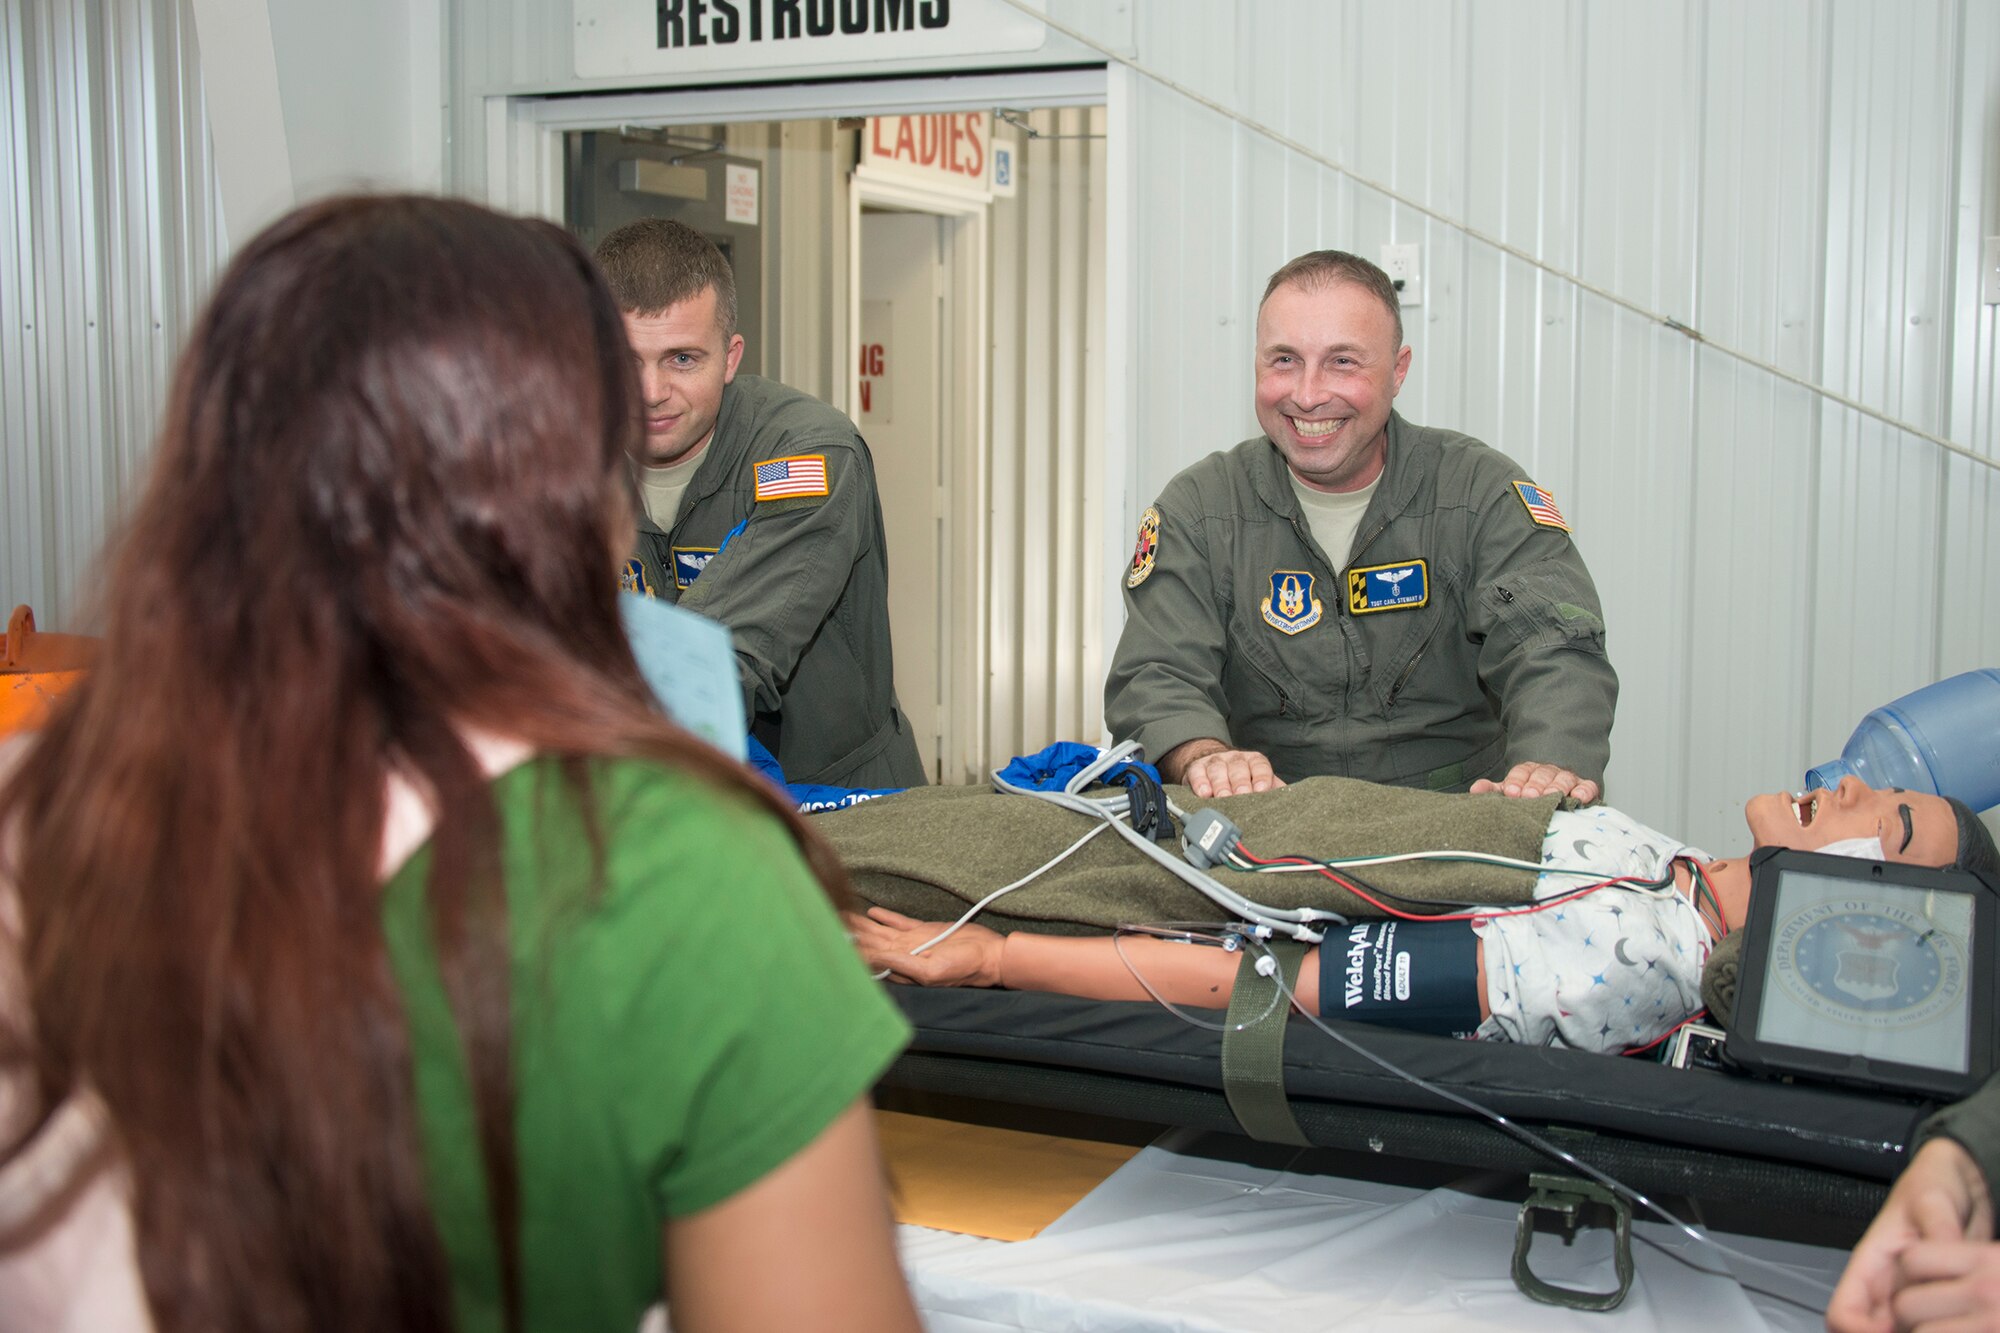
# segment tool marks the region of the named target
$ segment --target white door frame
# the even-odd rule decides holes
[[[984,776],[972,770],[975,751],[986,734],[989,709],[985,687],[991,668],[987,581],[982,575],[988,543],[989,382],[986,348],[990,336],[988,302],[989,201],[986,197],[929,188],[858,164],[850,174],[848,290],[858,295],[849,305],[848,347],[860,346],[861,216],[864,206],[886,207],[956,219],[945,261],[948,317],[943,328],[943,379],[939,418],[944,433],[939,508],[943,519],[941,589],[947,610],[942,637],[939,758],[944,782],[973,782]],[[849,402],[859,402],[859,357],[848,357]]]
[[[571,131],[615,129],[623,125],[662,127],[678,125],[836,118],[847,116],[989,110],[1000,106],[1023,109],[1105,104],[1108,82],[1104,69],[1067,69],[815,84],[744,85],[688,91],[670,89],[555,98],[503,95],[486,97],[486,202],[500,209],[561,220],[563,209],[563,135]]]
[[[563,220],[564,135],[573,131],[943,112],[1109,105],[1113,162],[1106,222],[1107,285],[1105,450],[1098,462],[1099,492],[1114,516],[1131,507],[1127,491],[1137,466],[1130,432],[1136,384],[1131,373],[1134,310],[1128,234],[1138,210],[1120,195],[1135,174],[1131,148],[1119,144],[1134,90],[1123,69],[1086,68],[830,83],[748,85],[551,98],[509,95],[486,97],[486,203],[507,211]],[[951,617],[946,634],[943,765],[946,780],[978,780],[972,761],[987,732],[991,650],[988,592],[979,574],[988,544],[988,386],[985,347],[988,235],[986,203],[924,190],[855,166],[850,181],[850,235],[857,246],[861,201],[962,217],[954,249],[971,252],[952,264],[953,336],[970,354],[974,377],[953,389],[943,417],[953,437],[945,453],[947,585]],[[859,301],[854,298],[844,328],[833,330],[835,363],[848,366],[845,407],[858,401]],[[1107,662],[1122,620],[1122,604],[1107,598],[1100,657]],[[1107,579],[1122,561],[1122,522],[1106,523]],[[857,292],[858,249],[850,247],[849,293]]]

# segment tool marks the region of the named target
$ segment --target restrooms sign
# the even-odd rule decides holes
[[[581,77],[738,73],[785,67],[854,64],[1037,50],[1046,41],[1046,23],[1000,0],[573,0],[575,71]]]

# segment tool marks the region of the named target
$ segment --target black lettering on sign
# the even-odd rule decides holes
[[[740,29],[740,18],[736,4],[731,0],[709,0],[717,16],[710,34],[710,40],[718,44],[733,44],[738,40]]]
[[[897,33],[949,27],[951,0],[656,0],[656,43],[661,50],[733,44],[746,39],[752,43],[793,38]]]

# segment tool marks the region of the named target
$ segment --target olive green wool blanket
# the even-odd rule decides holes
[[[950,920],[994,890],[1029,874],[1088,832],[1098,821],[1033,798],[972,787],[919,788],[811,817],[811,825],[836,849],[862,899],[921,919]],[[1265,793],[1202,801],[1184,787],[1168,786],[1168,797],[1188,812],[1211,806],[1237,825],[1249,850],[1257,856],[1330,858],[1447,849],[1472,850],[1538,863],[1548,820],[1560,797],[1525,800],[1419,791],[1321,776]],[[1029,928],[1052,933],[1097,934],[1122,924],[1218,920],[1223,910],[1108,829],[1038,879],[1000,899],[978,919],[998,931]],[[1531,871],[1430,860],[1372,867],[1352,872],[1367,885],[1428,902],[1503,904],[1531,900],[1535,876]],[[1308,872],[1264,874],[1217,869],[1209,872],[1236,892],[1273,907],[1319,907],[1354,917],[1384,915],[1326,877]],[[1178,838],[1164,849],[1180,856]]]

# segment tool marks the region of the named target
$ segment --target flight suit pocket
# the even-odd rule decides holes
[[[1517,646],[1575,649],[1600,657],[1605,656],[1605,627],[1592,592],[1562,567],[1545,565],[1518,572],[1481,590],[1481,602],[1497,632]]]

